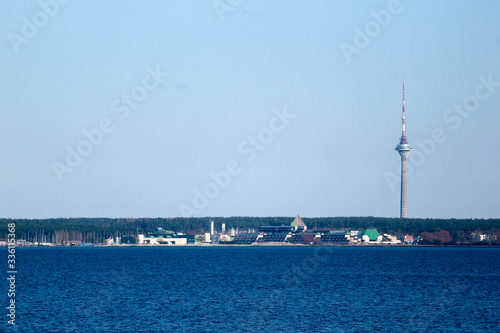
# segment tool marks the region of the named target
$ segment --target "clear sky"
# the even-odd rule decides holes
[[[500,1],[253,1],[249,0],[185,1],[0,1],[0,218],[92,217],[261,216],[399,216],[399,156],[394,149],[401,134],[402,83],[405,79],[408,141],[413,148],[408,164],[408,216],[426,218],[500,218],[500,60]]]

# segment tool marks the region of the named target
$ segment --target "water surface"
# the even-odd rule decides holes
[[[353,332],[497,332],[500,324],[500,248],[363,247],[119,247],[97,248],[17,248],[18,273],[16,298],[17,312],[16,328],[12,329],[5,318],[1,328],[21,332]],[[2,302],[7,305],[7,283]],[[7,252],[3,248],[1,252],[6,259]]]

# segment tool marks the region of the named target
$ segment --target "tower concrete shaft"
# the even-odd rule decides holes
[[[408,156],[412,150],[408,143],[406,136],[405,123],[405,98],[404,81],[403,83],[403,93],[402,116],[402,134],[399,145],[394,149],[400,154],[401,158],[401,188],[400,211],[400,218],[407,218],[407,201],[406,178],[406,161]]]
[[[404,151],[399,151],[399,152],[401,156],[401,187],[400,212],[400,218],[407,218],[407,201],[406,180],[406,160],[411,150],[412,149]]]

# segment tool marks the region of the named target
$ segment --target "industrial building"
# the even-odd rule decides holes
[[[177,234],[176,232],[163,230],[162,228],[157,228],[155,232],[152,233],[147,236],[141,235],[143,234],[138,235],[138,244],[161,245],[187,245],[187,239],[186,235]]]

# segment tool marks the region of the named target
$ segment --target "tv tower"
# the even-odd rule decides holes
[[[400,212],[400,218],[407,218],[407,203],[406,180],[406,160],[412,149],[409,145],[406,137],[405,128],[405,99],[404,80],[403,83],[403,89],[402,112],[402,135],[399,144],[395,149],[400,154],[401,158],[401,189]]]

